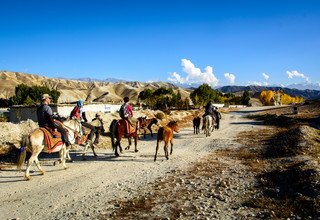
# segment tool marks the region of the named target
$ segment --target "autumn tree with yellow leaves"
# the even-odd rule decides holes
[[[262,104],[265,105],[274,105],[274,98],[275,92],[271,90],[265,90],[260,93],[259,98]],[[301,103],[305,100],[303,98],[298,96],[296,97],[291,97],[290,95],[286,94],[282,91],[280,91],[280,96],[281,104],[286,104],[284,105],[295,103]]]

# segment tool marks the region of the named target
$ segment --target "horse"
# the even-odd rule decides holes
[[[171,145],[170,155],[172,154],[173,150],[173,137],[174,137],[173,133],[174,131],[178,133],[180,132],[177,122],[178,121],[171,121],[164,127],[160,127],[158,131],[157,141],[156,148],[156,152],[154,157],[154,161],[156,161],[157,154],[159,147],[159,143],[162,141],[164,141],[164,146],[165,156],[168,161],[169,158],[168,149],[168,145],[169,141]]]
[[[201,132],[199,131],[200,129],[201,118],[198,116],[197,116],[193,118],[193,122],[194,134],[198,134]]]
[[[127,125],[129,127],[131,127],[126,124],[129,122],[125,121],[127,120],[121,119],[120,120],[114,119],[111,123],[109,128],[111,141],[113,150],[115,151],[115,156],[118,157],[119,155],[118,150],[118,146],[120,150],[120,153],[123,153],[122,148],[120,143],[122,138],[128,138],[129,145],[125,148],[125,150],[129,150],[132,143],[131,144],[131,140],[132,136],[134,138],[135,148],[135,152],[138,152],[137,145],[138,139],[139,121],[136,122],[133,132],[129,132],[129,134],[125,134],[127,129]],[[116,142],[115,140],[116,138]]]
[[[143,129],[144,131],[144,138],[146,138],[146,129],[148,129],[150,131],[151,135],[151,137],[153,137],[153,133],[151,128],[153,124],[158,125],[158,120],[156,118],[152,118],[148,119],[145,117],[139,117],[138,120],[140,124],[140,129]]]
[[[82,155],[82,160],[86,160],[85,154],[86,154],[88,148],[91,147],[92,151],[93,151],[94,157],[97,157],[97,155],[94,148],[95,148],[95,145],[92,140],[88,140],[88,137],[91,131],[89,128],[84,128],[84,130],[89,130],[89,132],[86,132],[85,137],[86,135],[85,139],[86,141],[84,145],[84,149]],[[104,126],[102,121],[98,120],[96,120],[96,124],[97,123],[95,127],[96,127],[98,133],[99,132],[104,130]]]
[[[210,136],[212,131],[213,131],[214,127],[214,120],[212,116],[210,115],[206,115],[203,119],[203,123],[202,130],[204,130],[204,132],[206,136],[206,137]]]
[[[31,165],[35,162],[41,174],[44,175],[45,171],[41,167],[38,159],[38,155],[42,152],[50,153],[55,152],[59,152],[61,162],[64,168],[67,169],[66,163],[66,159],[68,152],[66,145],[62,143],[58,145],[53,149],[49,149],[46,143],[45,135],[41,128],[37,128],[28,135],[23,136],[21,143],[20,153],[17,165],[17,169],[21,171],[21,169],[26,157],[26,151],[31,152],[31,156],[28,162],[25,174],[25,180],[31,180],[31,177],[29,173]],[[76,139],[80,132],[81,125],[79,121],[75,120],[69,120],[62,123],[67,131],[69,140],[71,144],[74,144]]]

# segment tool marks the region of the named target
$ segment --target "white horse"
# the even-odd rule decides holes
[[[20,153],[17,165],[18,170],[22,170],[21,169],[26,157],[26,151],[31,152],[31,156],[28,162],[25,174],[25,179],[30,180],[31,178],[29,173],[31,165],[35,162],[42,176],[45,172],[41,167],[38,159],[38,155],[42,152],[49,153],[49,149],[45,142],[45,137],[43,132],[39,127],[27,135],[23,137],[21,143]],[[71,120],[63,122],[64,127],[68,130],[68,137],[71,144],[75,144],[76,138],[80,133],[81,125],[79,121],[75,120]],[[67,169],[66,162],[66,158],[68,154],[68,151],[64,143],[61,145],[56,147],[52,152],[59,152],[61,162],[64,168]]]
[[[213,117],[209,115],[206,115],[203,119],[203,124],[202,131],[203,129],[206,136],[207,137],[211,135],[211,131],[212,132],[214,127],[213,126],[214,124]]]

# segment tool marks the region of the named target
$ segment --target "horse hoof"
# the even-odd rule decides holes
[[[98,157],[97,153],[96,155],[95,153],[94,157]]]
[[[56,166],[56,162],[55,163],[54,161],[53,166]]]
[[[66,162],[71,163],[75,162],[72,160],[67,160]]]
[[[64,167],[65,170],[69,169],[67,168],[69,167]]]
[[[115,154],[116,157],[119,157],[119,154]]]
[[[28,181],[32,180],[31,179],[31,177],[29,176],[25,176],[25,180]]]
[[[46,173],[43,171],[39,173],[41,174],[39,175],[44,175]]]
[[[85,161],[88,159],[84,157],[83,158],[82,156],[82,160]]]
[[[138,152],[138,150],[135,150],[135,152]]]

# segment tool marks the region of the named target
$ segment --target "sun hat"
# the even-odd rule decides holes
[[[53,99],[52,98],[49,94],[44,94],[41,96],[41,100],[43,100],[47,98]]]

